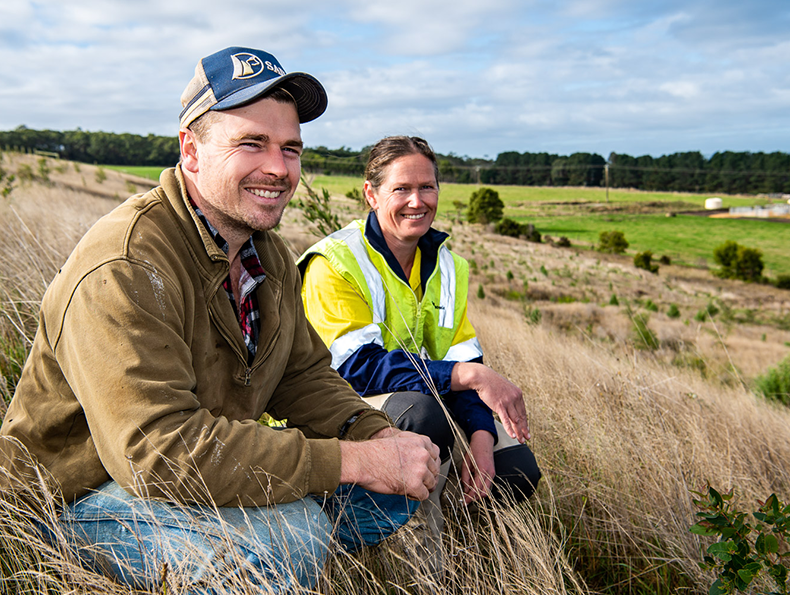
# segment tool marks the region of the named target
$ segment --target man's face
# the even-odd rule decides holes
[[[296,190],[301,172],[300,156],[303,148],[295,105],[266,98],[249,105],[212,114],[213,121],[204,139],[197,139],[192,131],[182,131],[182,166],[191,173],[190,194],[209,220],[229,242],[244,240],[256,230],[270,230],[279,223],[284,209]]]

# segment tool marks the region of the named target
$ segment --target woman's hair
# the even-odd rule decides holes
[[[374,189],[378,189],[383,182],[389,167],[398,158],[414,154],[421,154],[430,160],[433,166],[435,178],[438,186],[438,166],[435,154],[429,144],[423,139],[418,137],[398,136],[384,137],[374,145],[370,151],[365,171],[365,180],[369,182]]]

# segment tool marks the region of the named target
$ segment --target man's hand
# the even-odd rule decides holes
[[[524,443],[531,437],[527,421],[526,411],[523,396],[521,389],[483,364],[471,362],[457,362],[453,368],[451,379],[451,390],[458,391],[471,389],[476,390],[482,401],[498,414],[506,432],[520,443]]]
[[[370,440],[357,442],[341,441],[341,483],[353,483],[372,491],[384,494],[401,494],[416,500],[425,500],[436,486],[440,466],[439,449],[427,437],[395,428],[386,428],[373,435]]]
[[[478,430],[472,434],[468,451],[464,458],[461,476],[465,504],[481,499],[489,495],[495,472],[493,449],[494,445],[494,436],[486,430]]]

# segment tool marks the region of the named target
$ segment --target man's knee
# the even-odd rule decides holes
[[[494,453],[494,459],[496,474],[492,491],[495,499],[511,499],[516,502],[520,502],[530,497],[534,492],[542,475],[532,452],[527,445],[516,445],[499,450]]]
[[[394,421],[399,429],[416,433],[429,437],[433,443],[439,447],[441,460],[446,460],[450,455],[454,442],[453,430],[447,412],[437,397],[416,392],[396,392],[391,395],[384,404],[383,409]]]

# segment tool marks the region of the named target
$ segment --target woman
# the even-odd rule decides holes
[[[439,192],[437,159],[427,142],[417,137],[396,136],[383,139],[372,148],[365,172],[364,195],[371,209],[366,221],[358,220],[314,245],[299,259],[306,315],[331,350],[334,366],[359,394],[387,412],[398,427],[428,435],[441,449],[445,477],[453,444],[453,432],[444,409],[464,432],[470,444],[460,471],[465,503],[507,492],[518,501],[531,495],[541,475],[530,449],[524,443],[530,436],[522,393],[520,389],[482,363],[482,352],[474,330],[467,317],[468,263],[446,247],[447,234],[431,228],[437,209]],[[495,422],[491,409],[497,413],[502,423]]]

